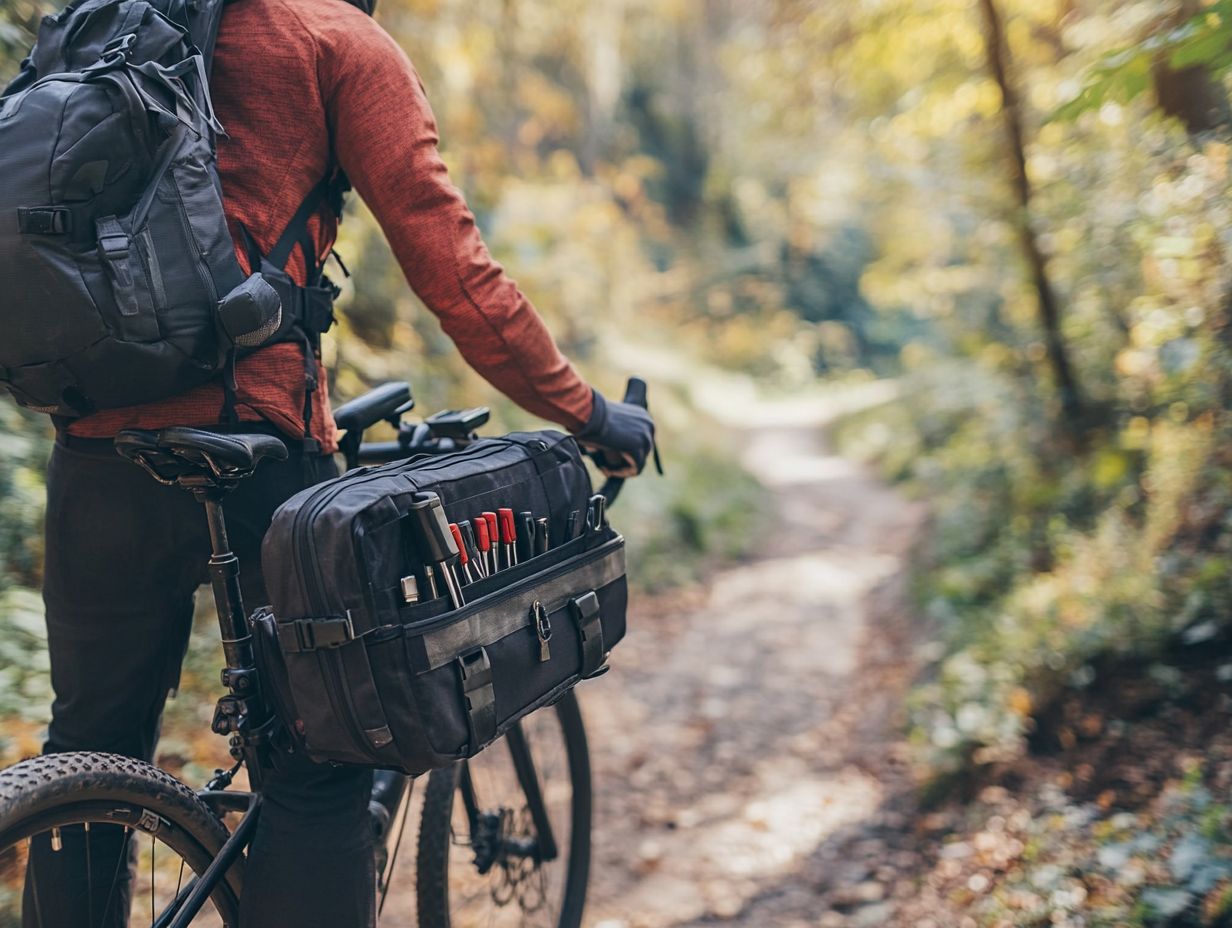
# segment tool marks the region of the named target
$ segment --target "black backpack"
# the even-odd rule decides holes
[[[82,0],[43,20],[36,45],[0,99],[0,381],[22,405],[66,418],[98,411],[171,397],[230,370],[237,354],[283,340],[303,343],[310,396],[316,385],[316,358],[320,336],[333,322],[332,303],[336,293],[308,249],[309,286],[298,288],[282,270],[294,246],[306,237],[307,220],[326,201],[339,211],[346,179],[336,170],[312,191],[270,254],[262,256],[246,238],[253,275],[244,277],[225,218],[215,158],[215,133],[223,131],[212,111],[207,78],[225,0]],[[222,378],[231,410],[233,372]]]

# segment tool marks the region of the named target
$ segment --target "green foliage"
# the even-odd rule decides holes
[[[1232,1],[1216,0],[1199,13],[1178,26],[1151,34],[1139,42],[1109,54],[1090,70],[1079,93],[1054,111],[1051,118],[1058,120],[1073,120],[1084,113],[1097,110],[1107,102],[1126,103],[1133,101],[1153,86],[1153,69],[1162,61],[1177,69],[1199,66],[1216,75],[1222,75],[1232,68]]]
[[[1232,809],[1198,781],[1168,783],[1160,798],[1145,813],[1107,813],[1097,808],[1068,802],[1057,790],[1046,790],[1035,800],[1041,807],[1026,825],[1025,843],[1032,849],[994,890],[972,908],[979,924],[990,928],[1079,924],[1102,928],[1159,928],[1182,925],[1201,928],[1225,925],[1229,910],[1229,883],[1232,878],[1232,857],[1226,828]]]
[[[1160,660],[1179,644],[1202,645],[1228,632],[1232,601],[1226,582],[1232,551],[1224,532],[1232,522],[1232,501],[1225,462],[1232,439],[1232,425],[1221,411],[1205,409],[1178,421],[1176,406],[1167,403],[1154,417],[1131,416],[1083,459],[1061,458],[1039,403],[1007,377],[972,368],[935,368],[913,375],[899,403],[845,422],[838,433],[844,448],[879,464],[931,502],[935,516],[917,585],[923,610],[939,630],[943,646],[934,674],[916,689],[911,705],[915,739],[930,768],[938,774],[966,764],[1006,761],[1021,753],[1038,713],[1048,708],[1064,689],[1098,685],[1098,670],[1119,659]],[[1169,667],[1158,667],[1159,679],[1178,683]]]
[[[0,403],[0,590],[11,584],[35,585],[39,579],[42,551],[41,526],[43,503],[43,471],[49,450],[46,423],[20,412],[6,401]]]

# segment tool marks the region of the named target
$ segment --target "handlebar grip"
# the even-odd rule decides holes
[[[630,377],[627,383],[623,402],[647,409],[647,384],[643,379],[636,377]]]
[[[647,384],[643,379],[631,376],[627,382],[623,402],[648,409],[647,396]],[[618,496],[625,482],[625,477],[608,477],[598,492],[606,499],[608,507],[612,504]]]

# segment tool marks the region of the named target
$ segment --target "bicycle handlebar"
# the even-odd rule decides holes
[[[347,431],[339,446],[347,458],[348,467],[352,468],[360,464],[373,464],[390,462],[420,454],[440,454],[458,450],[479,437],[473,434],[468,440],[453,435],[445,436],[434,433],[428,422],[413,425],[401,424],[397,441],[360,443],[363,429],[359,426]],[[640,378],[632,377],[627,381],[624,402],[647,408],[647,383]],[[605,497],[609,505],[617,498],[625,482],[625,477],[607,477],[598,492]],[[369,394],[345,405],[356,408],[365,407]],[[584,450],[584,454],[595,460],[598,453]],[[387,385],[372,392],[376,393],[393,385]],[[398,414],[407,410],[408,406],[394,412]]]

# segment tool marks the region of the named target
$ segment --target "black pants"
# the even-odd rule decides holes
[[[46,752],[106,751],[152,761],[167,690],[176,686],[189,635],[195,590],[205,581],[209,542],[204,510],[186,491],[164,487],[116,454],[110,441],[68,438],[57,442],[49,464],[47,491],[45,598],[54,700]],[[374,878],[371,825],[367,810],[372,778],[369,770],[314,765],[301,759],[266,777],[264,805],[246,871],[241,923],[244,928],[366,928],[374,924]],[[288,462],[265,462],[223,504],[232,546],[241,561],[244,600],[249,609],[266,601],[260,570],[259,546],[275,509],[294,492],[337,473],[330,458],[306,459],[294,453]],[[40,901],[41,928],[78,928],[86,923],[84,893],[60,892]],[[85,877],[64,873],[35,848],[31,868],[50,877],[39,885],[85,886]],[[92,873],[115,874],[119,846],[92,846]],[[112,907],[107,926],[127,924],[127,899]]]

